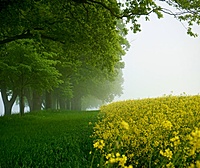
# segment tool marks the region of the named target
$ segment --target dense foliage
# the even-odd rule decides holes
[[[74,1],[33,1],[25,0],[20,3],[13,1],[0,1],[0,19],[2,23],[0,27],[0,42],[1,46],[0,59],[0,64],[3,65],[0,70],[0,77],[1,77],[0,86],[1,92],[4,102],[5,115],[11,114],[12,106],[17,96],[19,96],[20,110],[23,115],[24,101],[27,101],[31,111],[40,110],[42,107],[48,109],[69,109],[80,110],[83,106],[84,98],[92,97],[99,102],[104,102],[111,101],[115,95],[122,94],[122,78],[121,69],[123,68],[122,57],[129,46],[123,31],[125,27],[122,21],[119,21],[100,5],[80,4]],[[92,104],[85,104],[83,108],[88,108]],[[114,83],[115,79],[119,79],[119,82]],[[95,88],[91,91],[90,92],[90,88]]]
[[[129,100],[110,104],[101,108],[101,117],[94,128],[93,138],[95,139],[93,145],[97,153],[100,152],[102,159],[100,163],[102,167],[169,167],[199,167],[200,165],[200,96],[188,96],[184,95],[182,96],[168,96],[156,98],[152,98],[137,100]]]
[[[32,38],[39,35],[44,39],[59,41],[62,43],[66,43],[66,35],[69,42],[73,42],[76,37],[80,38],[76,31],[74,31],[70,28],[76,28],[77,25],[80,29],[79,33],[86,33],[86,37],[90,34],[90,30],[94,32],[88,24],[85,24],[86,19],[90,20],[91,17],[96,17],[101,16],[101,20],[94,20],[93,22],[97,27],[101,25],[102,19],[105,20],[111,16],[118,19],[124,19],[128,22],[131,22],[133,31],[136,32],[140,30],[140,26],[138,23],[139,18],[144,17],[148,20],[150,14],[156,14],[160,19],[164,12],[175,17],[179,20],[188,22],[188,33],[192,36],[191,28],[194,22],[199,24],[200,18],[200,9],[199,0],[194,0],[190,1],[186,0],[142,0],[138,1],[126,0],[122,1],[110,0],[86,0],[82,1],[78,0],[66,0],[68,1],[60,0],[51,1],[39,0],[22,0],[18,1],[12,0],[7,1],[5,0],[0,0],[0,17],[1,23],[0,45],[17,39]],[[164,4],[168,4],[168,8],[165,8],[158,3],[159,1]],[[103,10],[105,15],[101,15]],[[63,31],[63,33],[58,33],[59,31]],[[174,11],[169,7],[173,7]],[[98,32],[98,28],[94,30]]]

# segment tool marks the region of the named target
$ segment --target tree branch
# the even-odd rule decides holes
[[[102,7],[106,9],[114,16],[119,19],[122,19],[126,17],[127,19],[127,17],[136,16],[148,15],[154,11],[156,9],[152,9],[151,11],[143,13],[135,13],[131,12],[127,14],[123,14],[123,12],[121,15],[116,13],[115,12],[114,10],[102,2],[94,0],[87,0],[80,2],[82,3],[86,3],[91,5],[92,4],[98,4],[102,6]],[[198,15],[199,15],[200,11],[196,10],[198,11],[187,9],[183,10],[178,13],[175,13],[171,11],[170,10],[165,8],[161,8],[160,12],[161,11],[169,15],[171,15],[175,17],[176,17],[187,14]],[[160,1],[164,1],[170,5],[175,6],[177,5],[180,6],[182,5],[180,4],[176,1],[175,1],[176,4],[175,3],[170,0],[166,1],[168,0],[158,0]],[[178,8],[177,6],[176,8]]]
[[[121,19],[124,17],[119,15],[118,15],[114,12],[112,8],[108,7],[108,6],[101,2],[92,0],[89,0],[84,2],[90,4],[92,3],[101,5],[103,7],[109,11],[110,11],[111,14],[117,18]]]
[[[27,31],[19,35],[17,35],[3,39],[4,40],[0,40],[0,45],[8,43],[14,41],[21,39],[28,39],[35,38],[35,35],[30,32],[30,30],[27,30]],[[60,41],[59,39],[43,34],[40,34],[40,35],[42,39],[46,39],[48,40],[60,42],[60,43],[65,44],[65,43],[64,41]],[[33,29],[36,30],[42,30],[38,28],[35,28],[37,29]]]
[[[64,41],[60,41],[60,40],[53,37],[48,36],[44,34],[41,34],[41,38],[43,39],[52,40],[50,41],[60,42],[61,44],[65,44],[65,42]]]
[[[10,42],[15,41],[19,39],[27,39],[33,37],[32,34],[28,33],[22,33],[22,34],[14,36],[1,40],[0,41],[0,45],[3,44],[9,43]]]
[[[182,11],[178,13],[178,12],[175,13],[170,10],[165,8],[161,8],[161,11],[166,14],[171,15],[175,17],[176,17],[187,14],[193,14],[194,15],[199,13],[200,12],[189,10]]]
[[[119,19],[127,18],[133,16],[137,16],[148,15],[154,11],[155,9],[150,10],[152,11],[141,13],[136,13],[130,12],[130,14],[123,14],[123,13],[120,15],[117,14],[113,11],[114,10],[103,3],[98,1],[93,0],[89,0],[86,2],[84,3],[92,4],[93,3],[101,5],[102,7],[108,10],[111,14],[112,15]]]

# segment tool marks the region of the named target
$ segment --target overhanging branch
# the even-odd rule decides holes
[[[2,40],[0,40],[0,45],[3,44],[9,43],[10,42],[15,41],[19,39],[28,39],[32,37],[32,34],[28,33],[22,33],[22,34],[10,37],[6,38]]]
[[[0,45],[8,43],[14,41],[21,39],[31,39],[36,37],[34,36],[36,35],[32,34],[29,30],[19,35],[17,35],[3,39],[4,40],[0,40]],[[65,44],[65,43],[64,41],[60,41],[60,40],[54,37],[49,36],[44,34],[40,34],[40,37],[43,39],[45,39],[53,41],[59,42],[63,44]]]
[[[179,12],[173,12],[170,10],[165,8],[161,8],[161,11],[166,14],[171,15],[175,17],[182,16],[180,15],[190,14],[194,15],[200,13],[198,11],[186,10]]]
[[[119,14],[115,13],[114,9],[113,9],[109,7],[103,3],[98,1],[93,0],[89,0],[84,3],[87,3],[92,4],[92,3],[101,5],[102,7],[108,10],[111,14],[112,15],[117,18],[120,19],[126,18],[134,16],[139,16],[148,15],[154,11],[156,9],[153,9],[149,11],[138,13],[139,12],[135,13],[131,12],[127,14],[123,14],[125,13]]]
[[[86,1],[82,1],[82,3],[95,4],[97,4],[108,10],[111,14],[112,15],[117,18],[120,19],[136,16],[148,15],[153,12],[154,12],[155,9],[150,10],[150,11],[135,13],[132,11],[126,14],[120,14],[116,13],[114,9],[108,6],[104,3],[99,1],[93,0],[84,0]],[[195,15],[199,15],[200,11],[199,10],[183,9],[179,11],[181,12],[173,12],[170,10],[165,8],[161,8],[158,10],[166,14],[171,15],[175,17],[179,17],[179,16],[188,14]],[[159,1],[164,1],[170,5],[175,6],[171,0],[167,1],[165,0],[161,0]],[[177,6],[181,6],[182,5],[177,2],[175,3],[179,5]]]
[[[101,2],[92,0],[89,0],[84,2],[87,3],[91,4],[92,3],[101,5],[101,6],[109,11],[110,11],[111,14],[117,18],[121,19],[124,17],[122,16],[121,16],[115,13],[112,8],[108,7],[108,6]]]

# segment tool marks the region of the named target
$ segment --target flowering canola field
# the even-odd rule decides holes
[[[99,167],[122,167],[126,168],[143,167],[143,168],[150,167],[171,167],[169,168],[178,167],[200,168],[200,95],[192,96],[173,96],[167,96],[156,98],[150,98],[138,100],[130,100],[112,103],[101,107],[100,112],[101,117],[94,127],[94,131],[92,136],[94,139],[93,145],[95,149],[102,157]]]

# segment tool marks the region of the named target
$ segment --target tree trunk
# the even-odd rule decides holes
[[[80,111],[81,109],[81,97],[77,96],[73,98],[71,103],[73,103],[71,105],[73,106],[71,107],[73,111],[74,110]]]
[[[59,96],[59,101],[60,109],[62,110],[66,110],[66,102],[64,98],[60,98]]]
[[[25,91],[25,97],[27,98],[28,104],[30,111],[31,112],[33,108],[33,94],[31,88],[27,89]]]
[[[32,110],[35,111],[40,111],[41,109],[42,102],[41,98],[41,94],[37,93],[39,92],[33,91],[33,105]]]
[[[56,96],[52,95],[52,100],[51,98],[52,102],[51,100],[52,104],[51,109],[55,110],[59,109],[58,101]]]
[[[8,101],[4,103],[4,115],[11,115],[12,111],[12,106]]]
[[[1,90],[2,99],[4,104],[4,115],[11,115],[12,109],[12,107],[17,97],[17,92],[15,91],[14,90],[11,98],[9,101],[8,99],[6,87],[2,87]]]
[[[52,92],[50,91],[46,91],[45,104],[45,108],[46,110],[51,109],[52,109]]]
[[[24,114],[24,106],[25,108],[24,103],[24,92],[23,88],[21,88],[20,93],[19,99],[21,99],[19,101],[20,105],[19,103],[20,107],[20,115],[23,116]]]
[[[72,110],[71,107],[71,99],[67,99],[65,103],[66,105],[66,110]]]

